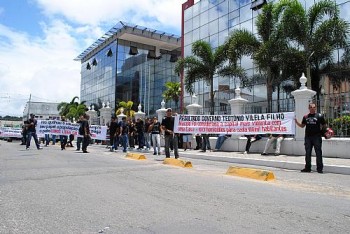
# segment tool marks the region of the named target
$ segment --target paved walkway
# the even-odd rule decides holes
[[[184,151],[180,149],[180,157],[202,159],[219,161],[237,163],[272,167],[289,169],[296,170],[300,170],[304,168],[305,160],[305,156],[298,156],[284,155],[274,156],[273,154],[265,156],[258,154],[254,153],[244,154],[241,152],[227,152],[219,151],[215,152],[209,151],[205,152],[201,152],[197,150],[190,150]],[[329,158],[323,157],[324,168],[324,172],[332,173],[345,174],[350,175],[350,160],[342,158]],[[313,170],[316,171],[316,159],[314,155],[312,158]]]
[[[283,155],[275,156],[273,154],[265,156],[255,153],[244,154],[241,152],[226,152],[222,151],[212,152],[214,151],[201,152],[198,150],[190,150],[184,151],[183,149],[179,149],[180,158],[186,160],[190,161],[190,159],[200,159],[233,163],[243,164],[247,164],[247,168],[250,165],[262,166],[295,170],[299,171],[304,168],[305,160],[304,156]],[[323,157],[324,169],[323,171],[326,173],[332,173],[350,175],[350,159],[339,158],[335,158]],[[314,155],[312,157],[312,170],[316,172],[316,159]],[[145,151],[134,150],[129,152],[135,152],[149,154],[153,154],[153,150]],[[106,145],[91,145],[88,147],[99,148],[106,148]],[[171,153],[171,157],[174,155]]]

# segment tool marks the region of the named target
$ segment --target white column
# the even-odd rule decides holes
[[[138,106],[138,112],[137,112],[134,114],[135,120],[139,119],[139,118],[143,120],[144,120],[145,116],[145,113],[141,111],[142,107],[140,103]]]
[[[122,121],[122,118],[127,116],[122,112],[124,112],[124,108],[121,108],[121,114],[120,114],[117,116],[118,120],[118,122]]]
[[[231,111],[231,115],[245,114],[243,109],[244,105],[248,102],[248,100],[243,98],[240,96],[241,90],[238,88],[235,89],[236,96],[235,98],[228,101],[230,103]]]
[[[202,106],[197,103],[197,98],[195,94],[194,93],[192,97],[193,103],[191,104],[186,106],[186,108],[188,112],[189,115],[197,115],[200,108],[202,108]]]
[[[307,82],[307,78],[305,76],[303,72],[302,75],[299,80],[301,84],[301,86],[299,89],[292,92],[290,93],[294,96],[295,102],[295,115],[299,122],[301,122],[304,115],[309,113],[308,106],[316,92],[316,91],[311,90],[306,87],[305,84]],[[304,128],[300,128],[296,125],[295,138],[297,140],[303,140],[304,138],[304,134],[305,130]]]
[[[98,120],[97,112],[94,110],[94,106],[92,104],[91,108],[92,109],[90,109],[86,112],[89,116],[89,125],[93,125],[97,124]]]
[[[161,124],[163,118],[165,117],[166,111],[167,109],[165,107],[165,103],[163,99],[161,103],[161,108],[157,110],[156,109],[157,116],[158,114],[157,118],[158,116],[158,120]]]
[[[112,113],[112,108],[109,107],[108,102],[106,107],[103,102],[102,106],[103,106],[100,110],[100,123],[98,123],[102,126],[105,126],[108,122],[109,121],[110,121]]]

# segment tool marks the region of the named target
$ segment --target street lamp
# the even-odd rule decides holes
[[[311,71],[310,60],[314,53],[314,50],[309,56],[307,60],[307,80],[308,78],[307,84],[307,88],[310,89],[311,89]]]

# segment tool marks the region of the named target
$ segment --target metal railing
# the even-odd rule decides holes
[[[340,93],[338,94],[320,95],[319,99],[315,98],[314,100],[317,104],[318,108],[318,112],[322,113],[325,116],[328,126],[332,128],[336,137],[350,137],[350,93]]]
[[[315,98],[314,102],[318,105],[318,112],[324,115],[328,126],[332,128],[335,134],[334,137],[350,137],[350,93],[339,93],[341,94],[321,95],[319,99]],[[295,112],[295,103],[294,98],[286,98],[288,99],[272,100],[272,113],[283,112]],[[259,102],[251,102],[244,105],[244,114],[259,113],[268,113],[268,105],[267,101],[261,101]],[[225,105],[217,106],[217,104],[214,108],[214,114],[219,115],[226,115],[231,114],[231,110],[230,105]],[[200,114],[206,115],[210,115],[212,109],[208,107],[204,107],[200,109]]]

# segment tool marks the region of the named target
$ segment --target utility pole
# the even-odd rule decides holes
[[[30,93],[30,95],[28,105],[27,119],[28,121],[29,119],[30,109],[31,95]]]

